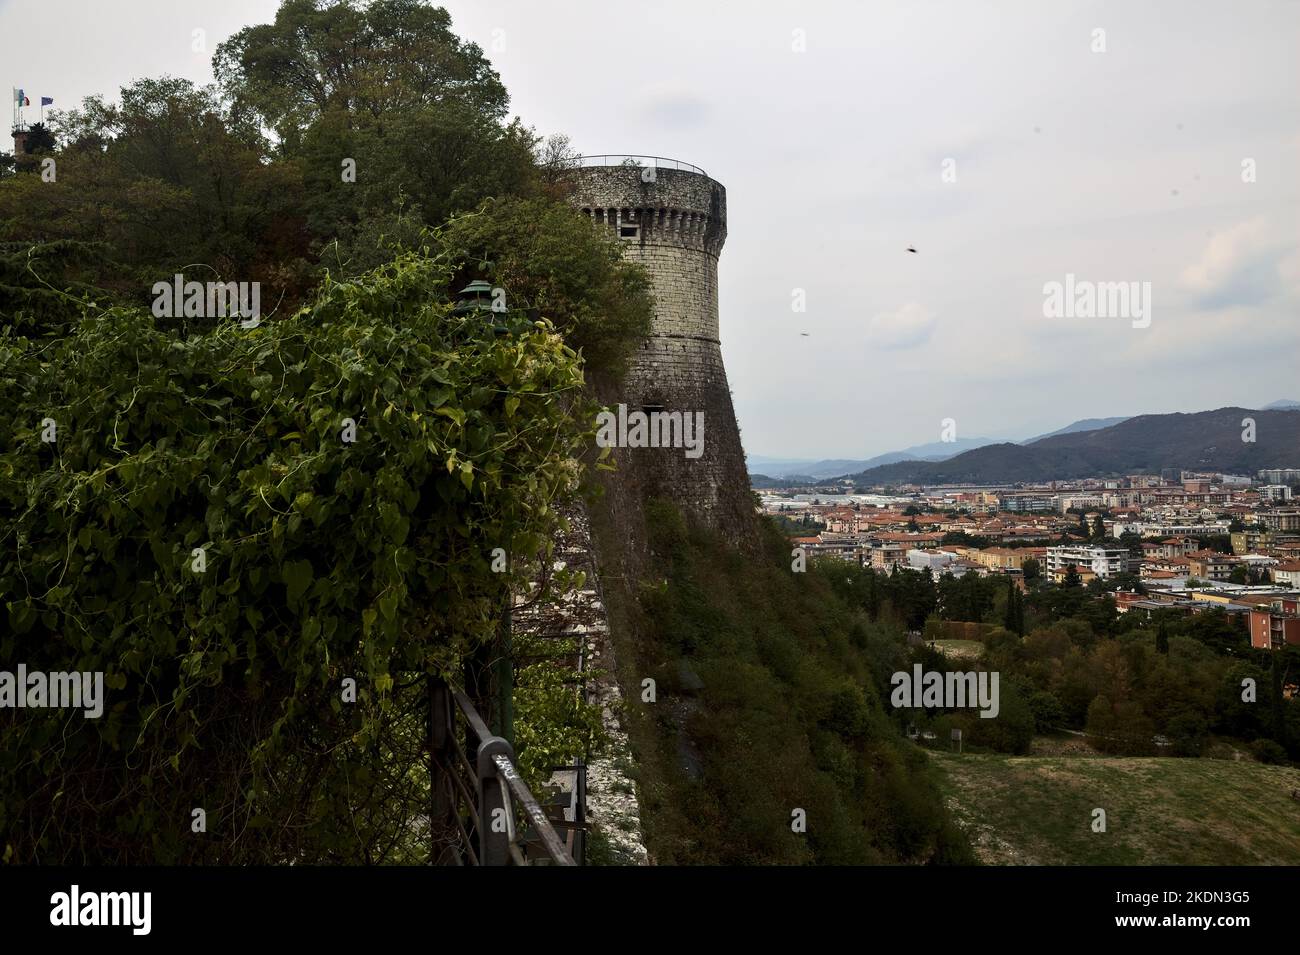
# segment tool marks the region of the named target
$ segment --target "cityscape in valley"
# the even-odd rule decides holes
[[[1159,466],[1114,476],[950,483],[878,478],[885,466],[833,478],[752,476],[761,511],[783,529],[797,571],[807,560],[830,576],[848,573],[839,589],[908,638],[913,658],[948,674],[969,670],[1001,680],[1001,715],[989,722],[953,709],[904,710],[907,738],[928,751],[947,803],[981,861],[997,864],[1104,862],[1157,863],[1296,862],[1300,849],[1288,805],[1295,777],[1272,768],[1294,756],[1300,674],[1300,468],[1289,458],[1255,470]],[[1128,832],[1090,841],[1067,820],[1089,793],[1102,793]],[[1279,446],[1294,447],[1300,414],[1280,401],[1271,421]],[[812,470],[851,463],[762,460],[762,467]],[[1183,449],[1183,460],[1212,460],[1216,451],[1209,440]],[[1248,439],[1257,412],[1224,408]],[[1105,457],[1105,430],[1123,422],[1100,422],[1086,429]],[[1263,804],[1273,807],[1267,822],[1253,811]],[[894,472],[928,466],[893,462]]]
[[[763,512],[782,521],[793,543],[810,557],[831,556],[888,574],[897,568],[956,578],[966,575],[1006,577],[1022,590],[1041,584],[1086,586],[1093,595],[1114,599],[1116,613],[1172,610],[1188,615],[1216,609],[1240,620],[1243,643],[1263,650],[1300,645],[1300,503],[1300,467],[1260,469],[1255,476],[1165,469],[1160,474],[1133,474],[1114,479],[1092,478],[1015,485],[862,485],[849,478],[820,484],[767,488],[760,493]],[[1300,684],[1287,684],[1287,696],[1300,690]]]

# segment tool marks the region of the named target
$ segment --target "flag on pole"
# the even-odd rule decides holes
[[[48,105],[52,105],[54,102],[53,98],[44,96],[40,98],[40,105],[43,107]]]
[[[25,96],[24,90],[15,88],[14,90],[15,102],[18,106],[29,106],[30,102],[29,98]]]

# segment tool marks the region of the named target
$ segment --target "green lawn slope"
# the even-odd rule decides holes
[[[1289,795],[1300,786],[1300,770],[1242,760],[1155,758],[1087,758],[1052,756],[1020,757],[930,752],[946,802],[983,862],[990,864],[1203,865],[1300,864],[1300,803]],[[1092,831],[1093,809],[1106,810],[1106,832]]]

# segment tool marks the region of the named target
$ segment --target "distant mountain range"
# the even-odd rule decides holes
[[[813,481],[907,460],[942,461],[964,451],[994,443],[994,439],[982,438],[966,438],[949,443],[937,442],[915,446],[899,451],[885,453],[865,460],[831,459],[820,460],[771,458],[755,455],[747,456],[747,462],[750,473],[760,473],[771,477],[800,478]]]
[[[1007,483],[1145,472],[1177,467],[1192,470],[1221,470],[1249,474],[1261,468],[1300,466],[1300,401],[1278,400],[1263,409],[1226,408],[1198,413],[1082,419],[1058,430],[1017,443],[974,437],[950,443],[935,442],[881,455],[862,461],[831,459],[819,461],[749,456],[748,463],[756,487],[795,482],[810,483],[848,476],[861,483]],[[1256,441],[1242,442],[1242,417],[1256,418]]]
[[[966,451],[999,443],[996,439],[983,437],[957,439],[952,442],[932,442],[882,454],[865,460],[835,459],[814,460],[808,459],[783,459],[752,455],[748,456],[747,462],[750,473],[773,479],[781,478],[809,482],[855,473],[890,464],[906,461],[942,462]],[[1097,429],[1116,424],[1126,419],[1122,417],[1079,420],[1059,430],[1027,439],[1016,443],[1027,444],[1051,436]]]
[[[1189,414],[1142,415],[1102,428],[1058,434],[1023,445],[1005,443],[981,447],[939,462],[909,461],[872,468],[850,475],[855,481],[867,484],[896,483],[993,483],[1037,482],[1070,477],[1103,477],[1137,473],[1157,473],[1166,467],[1251,475],[1260,468],[1300,466],[1300,411],[1224,408]],[[1255,420],[1255,442],[1243,441],[1242,421],[1246,416]]]

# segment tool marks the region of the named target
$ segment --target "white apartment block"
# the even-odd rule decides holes
[[[920,570],[928,568],[934,571],[940,571],[947,565],[957,559],[958,555],[953,552],[938,550],[929,551],[916,549],[907,551],[907,561],[910,568]]]
[[[1082,546],[1053,546],[1047,548],[1047,570],[1050,575],[1053,571],[1064,570],[1072,565],[1081,570],[1091,570],[1098,578],[1105,578],[1127,572],[1129,564],[1129,552],[1127,548],[1118,548],[1084,545]]]
[[[1067,513],[1070,508],[1098,508],[1105,505],[1104,495],[1086,495],[1077,494],[1073,495],[1057,495],[1057,508],[1061,514]]]
[[[1126,533],[1134,533],[1144,538],[1154,537],[1205,536],[1225,535],[1229,534],[1230,521],[1219,520],[1193,524],[1154,522],[1115,522],[1113,532],[1116,537]]]
[[[1300,482],[1300,469],[1294,468],[1284,468],[1280,469],[1262,469],[1258,471],[1258,479],[1269,484],[1276,484]]]

